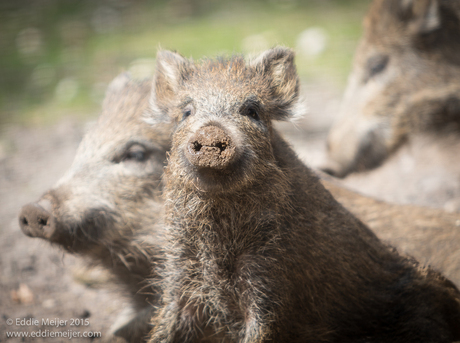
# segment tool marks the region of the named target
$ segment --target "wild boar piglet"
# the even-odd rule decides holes
[[[419,266],[416,261],[404,257],[385,245],[361,222],[341,206],[322,185],[312,171],[302,163],[273,127],[273,120],[289,119],[297,105],[299,94],[299,81],[294,63],[294,54],[289,48],[276,47],[247,62],[240,56],[194,62],[174,52],[162,51],[158,54],[152,101],[152,120],[156,122],[173,122],[174,127],[172,146],[165,171],[165,207],[166,259],[162,282],[162,303],[152,320],[151,342],[252,342],[451,342],[460,339],[460,313],[459,292],[453,283],[432,269]]]

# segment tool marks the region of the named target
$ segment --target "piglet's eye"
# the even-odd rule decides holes
[[[192,105],[188,105],[183,109],[182,114],[182,120],[184,120],[190,116],[194,114],[194,107]]]
[[[379,74],[385,70],[388,64],[389,60],[389,56],[385,55],[378,55],[371,57],[367,62],[368,75],[370,79],[371,78],[376,75]]]
[[[251,118],[258,121],[259,119],[260,121],[259,112],[258,114],[259,110],[256,106],[251,106],[253,105],[243,108],[242,113],[242,114]]]
[[[144,162],[147,158],[147,151],[145,147],[141,145],[137,144],[135,144],[128,148],[123,157],[122,160],[125,161]]]

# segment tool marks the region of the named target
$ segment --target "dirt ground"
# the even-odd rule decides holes
[[[56,182],[71,164],[78,145],[88,124],[73,118],[64,118],[53,126],[37,128],[5,127],[0,131],[0,335],[0,342],[87,342],[91,341],[100,342],[107,338],[110,327],[117,315],[128,304],[114,284],[104,283],[105,274],[97,271],[90,273],[84,269],[84,262],[79,258],[68,254],[42,240],[26,237],[19,229],[17,215],[23,205],[36,199]],[[279,127],[304,161],[311,166],[318,166],[324,158],[326,134],[340,103],[341,91],[328,83],[313,83],[303,87],[311,111],[294,125],[290,123],[280,123]],[[7,338],[7,334],[14,332],[21,334],[41,333],[45,330],[83,335],[101,334],[102,338],[16,338]],[[51,321],[57,319],[65,322],[58,328]]]

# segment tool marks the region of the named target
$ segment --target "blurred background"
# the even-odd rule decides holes
[[[220,54],[255,53],[279,44],[297,49],[297,67],[304,82],[324,81],[339,89],[343,88],[361,30],[361,22],[369,2],[365,0],[238,0],[234,1],[194,0],[149,1],[145,0],[1,0],[0,8],[0,126],[18,123],[28,125],[50,123],[63,116],[88,117],[97,113],[107,85],[120,71],[129,70],[136,76],[152,74],[156,52],[159,47],[176,50],[185,56],[196,58]]]

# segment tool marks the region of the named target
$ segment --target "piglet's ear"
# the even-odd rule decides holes
[[[131,84],[132,78],[130,72],[123,72],[117,76],[111,81],[106,90],[105,96],[103,102],[103,108],[110,108],[110,104],[117,100],[120,95],[124,93],[126,88]]]
[[[261,73],[264,78],[268,82],[274,107],[272,111],[273,115],[273,119],[282,120],[292,116],[293,107],[299,96],[299,84],[300,84],[294,63],[294,52],[290,49],[282,47],[277,47],[266,51],[260,55],[249,64],[256,69],[256,72]]]
[[[409,23],[409,27],[413,34],[427,34],[437,30],[442,26],[439,0],[401,0],[400,7],[401,19],[405,20]]]
[[[157,56],[156,69],[153,82],[152,93],[150,101],[152,111],[152,115],[159,117],[160,116],[169,115],[169,111],[174,103],[177,90],[182,81],[190,76],[193,66],[192,62],[179,54],[178,53],[164,50],[158,52]]]
[[[132,79],[132,75],[128,72],[123,72],[113,79],[110,83],[107,88],[106,94],[108,94],[120,92],[125,88]]]

